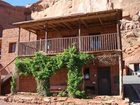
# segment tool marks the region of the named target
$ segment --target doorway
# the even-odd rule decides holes
[[[111,81],[110,74],[111,76],[110,71],[110,67],[99,67],[98,70],[98,94],[101,95],[111,95]]]

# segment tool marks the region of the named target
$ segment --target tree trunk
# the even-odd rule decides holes
[[[39,95],[44,96],[49,96],[50,94],[50,78],[47,78],[43,80],[36,79],[37,83],[37,91]]]

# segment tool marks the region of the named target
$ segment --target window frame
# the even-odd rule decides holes
[[[18,43],[14,42],[10,42],[9,45],[9,49],[8,53],[15,53],[16,51],[16,44]]]

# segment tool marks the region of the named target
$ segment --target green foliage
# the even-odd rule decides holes
[[[86,98],[86,96],[85,91],[76,91],[75,95],[76,95],[77,98]]]
[[[24,59],[18,59],[17,57],[15,64],[17,68],[17,72],[21,75],[32,75],[31,68],[32,60],[28,58]]]
[[[12,81],[10,82],[11,88],[11,94],[15,94],[16,90],[16,75],[13,75],[12,77]]]
[[[67,86],[68,96],[71,97],[82,97],[84,96],[84,92],[80,91],[79,86],[81,83],[83,78],[81,68],[82,70],[82,66],[87,63],[92,59],[93,59],[93,56],[89,55],[90,54],[78,53],[75,47],[73,47],[71,48],[66,50],[60,55],[62,56],[66,66],[68,70],[68,77]]]
[[[18,59],[16,61],[16,66],[18,69],[18,70],[20,73],[21,74],[27,75],[32,74],[35,78],[37,82],[37,92],[41,95],[46,96],[50,95],[49,89],[50,87],[49,78],[58,70],[63,67],[67,67],[68,71],[68,78],[67,87],[66,91],[61,93],[60,95],[63,96],[77,97],[80,98],[84,96],[84,92],[82,91],[80,91],[79,86],[81,83],[83,78],[82,75],[81,69],[83,65],[87,63],[92,59],[95,58],[89,54],[79,53],[75,47],[73,47],[68,49],[67,49],[62,53],[55,56],[47,56],[40,53],[36,53],[34,58],[30,59],[29,58],[27,59],[22,60]]]
[[[58,96],[63,97],[67,97],[67,91],[61,91],[58,95]]]

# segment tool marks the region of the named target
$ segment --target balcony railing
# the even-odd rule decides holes
[[[116,33],[112,33],[110,34],[104,34],[88,36],[81,36],[79,40],[79,37],[74,37],[60,38],[46,39],[40,40],[29,42],[20,42],[18,46],[18,55],[21,56],[30,56],[34,54],[35,52],[42,51],[46,53],[47,54],[55,54],[65,51],[63,50],[75,45],[79,51],[89,53],[89,52],[104,51],[113,51],[118,50],[117,35]]]

